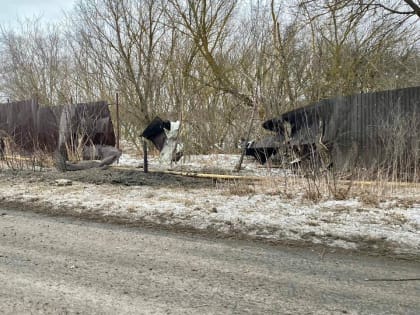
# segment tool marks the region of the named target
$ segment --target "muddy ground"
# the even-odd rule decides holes
[[[142,169],[131,168],[133,169],[110,168],[105,170],[94,168],[94,169],[66,172],[61,172],[54,170],[37,171],[21,170],[17,171],[9,170],[0,170],[0,180],[6,180],[11,177],[17,177],[28,180],[28,183],[35,182],[52,182],[58,179],[64,179],[93,184],[106,184],[130,186],[143,186],[175,188],[181,187],[188,188],[209,188],[214,187],[215,183],[213,179],[203,178],[198,178],[171,174],[160,172],[152,172],[144,173]]]

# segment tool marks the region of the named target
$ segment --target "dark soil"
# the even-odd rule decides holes
[[[97,168],[78,171],[64,172],[60,172],[54,169],[45,169],[41,171],[16,170],[0,169],[0,180],[6,180],[11,177],[18,177],[24,179],[28,179],[29,182],[53,181],[59,179],[68,179],[73,181],[77,181],[94,184],[107,184],[131,186],[154,186],[176,188],[174,187],[195,188],[205,188],[214,187],[213,179],[188,177],[160,172],[154,172],[144,173],[142,170],[134,169],[111,168],[105,170]]]

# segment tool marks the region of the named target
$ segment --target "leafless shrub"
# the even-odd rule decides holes
[[[389,181],[403,181],[418,182],[420,179],[419,169],[420,165],[420,118],[418,114],[404,114],[397,110],[390,114],[390,119],[382,121],[378,128],[378,132],[380,143],[380,151],[381,155],[377,172],[385,175]]]
[[[21,170],[23,169],[25,164],[24,161],[19,153],[19,149],[18,148],[14,142],[12,137],[7,136],[3,138],[4,144],[5,144],[4,153],[3,160],[4,158],[4,164],[5,164],[7,168],[14,170]]]
[[[315,189],[307,188],[307,186],[304,193],[301,197],[305,200],[311,201],[315,203],[318,203],[322,198],[322,196],[319,190]]]
[[[292,166],[294,168],[291,170],[305,178],[304,183],[304,193],[303,198],[314,202],[318,202],[325,197],[331,197],[337,200],[343,200],[348,198],[351,192],[353,180],[342,181],[339,173],[335,171],[335,169],[330,166],[332,158],[328,147],[324,146],[320,147],[315,144],[313,145],[307,145],[303,152],[306,152],[302,155],[300,152],[299,162]],[[354,176],[350,176],[351,179]]]
[[[7,136],[3,135],[2,140],[4,145],[1,162],[0,166],[13,170],[30,170],[35,171],[42,170],[44,167],[52,165],[52,157],[45,148],[40,148],[37,142],[36,138],[32,139],[32,147],[28,150],[23,149],[19,144],[15,143],[14,139],[17,137],[13,136]]]

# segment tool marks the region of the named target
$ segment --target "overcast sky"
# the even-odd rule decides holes
[[[4,26],[14,26],[18,18],[21,19],[27,18],[42,17],[42,20],[49,22],[58,22],[62,17],[62,11],[71,9],[76,1],[77,0],[0,0],[0,24]]]

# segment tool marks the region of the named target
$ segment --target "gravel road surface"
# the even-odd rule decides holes
[[[2,209],[0,215],[0,300],[1,314],[239,314],[420,314],[420,281],[407,279],[420,278],[420,262],[409,261],[369,256],[316,248],[302,249],[235,240],[225,240],[147,229],[95,223],[68,218],[52,217],[27,212]],[[384,278],[405,281],[365,281]]]

